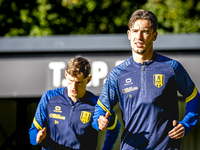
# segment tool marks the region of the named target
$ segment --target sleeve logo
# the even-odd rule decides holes
[[[153,77],[153,84],[158,88],[162,87],[164,84],[165,80],[165,76],[162,74],[154,74]]]
[[[89,122],[91,117],[91,113],[86,111],[82,111],[81,114],[80,119],[83,124],[84,122],[84,124]]]

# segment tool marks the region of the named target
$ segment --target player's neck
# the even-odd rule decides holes
[[[72,102],[76,103],[78,99],[73,97],[71,97]]]
[[[133,59],[134,61],[138,63],[143,64],[143,62],[147,62],[151,60],[153,56],[153,53],[148,54],[148,55],[143,54],[139,54],[134,52],[132,53]]]

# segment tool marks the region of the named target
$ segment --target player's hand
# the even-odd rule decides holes
[[[104,117],[103,115],[99,117],[98,122],[98,126],[100,130],[105,131],[106,128],[109,122],[108,117],[109,117],[109,113],[108,111]]]
[[[42,141],[46,136],[46,127],[45,127],[37,133],[36,141],[38,144],[42,142]]]
[[[168,132],[170,138],[173,139],[179,139],[183,137],[184,133],[184,129],[183,125],[179,123],[175,120],[174,119],[173,124],[174,128],[170,131],[169,130],[169,134]]]

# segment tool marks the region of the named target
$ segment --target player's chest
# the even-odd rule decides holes
[[[48,124],[52,126],[61,126],[66,125],[73,126],[77,126],[85,128],[90,125],[91,121],[92,121],[92,117],[94,113],[94,106],[93,106],[86,104],[69,105],[64,103],[59,103],[54,102],[47,105]]]
[[[173,72],[161,69],[152,69],[142,68],[139,70],[133,71],[130,73],[128,73],[118,78],[117,82],[118,86],[118,96],[122,99],[132,99],[141,97],[145,98],[145,97],[149,98],[149,96],[152,98],[156,97],[162,94],[164,90],[165,90],[171,87],[169,86],[174,86],[175,84],[175,80]]]

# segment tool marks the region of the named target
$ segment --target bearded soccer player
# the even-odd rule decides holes
[[[65,76],[67,81],[67,87],[59,88],[47,91],[43,94],[37,108],[33,122],[29,130],[30,140],[31,144],[36,145],[41,144],[43,150],[95,150],[97,145],[98,132],[93,128],[91,124],[93,120],[92,116],[93,116],[96,102],[97,104],[98,97],[92,93],[86,90],[86,86],[90,81],[92,77],[90,76],[91,68],[88,60],[82,57],[75,57],[69,61],[65,72]],[[103,150],[111,150],[118,137],[121,125],[118,119],[116,114],[112,111],[111,115],[111,119],[109,123],[106,137],[104,145]],[[109,113],[105,116],[108,117]]]

